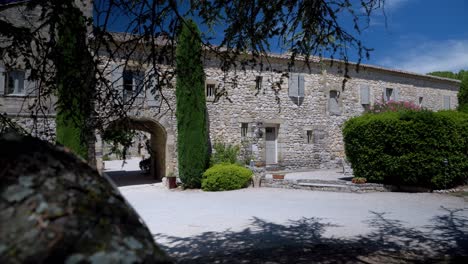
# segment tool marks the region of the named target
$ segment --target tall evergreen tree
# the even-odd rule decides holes
[[[200,33],[196,24],[192,20],[187,20],[181,27],[178,37],[176,56],[176,72],[177,76],[176,89],[176,112],[178,137],[177,137],[179,177],[186,188],[199,188],[201,185],[201,177],[208,164],[208,153],[206,105],[204,90],[204,85],[205,79],[202,61],[202,50],[200,37]]]
[[[465,71],[462,79],[460,80],[462,81],[461,84],[458,94],[458,104],[459,102],[458,110],[463,112],[467,112],[468,114],[468,72]]]
[[[67,3],[62,6],[62,14],[58,21],[58,40],[54,56],[54,60],[57,70],[56,78],[57,86],[57,96],[60,103],[57,107],[56,126],[56,141],[60,144],[68,148],[74,153],[89,161],[92,166],[95,159],[90,146],[94,134],[89,123],[93,107],[94,81],[92,74],[94,72],[92,60],[87,48],[87,28],[85,19],[81,11],[71,3]]]

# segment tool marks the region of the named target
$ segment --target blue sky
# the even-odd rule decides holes
[[[371,52],[369,61],[364,59],[362,63],[374,65],[420,73],[426,73],[434,71],[452,71],[457,72],[461,69],[468,70],[468,0],[385,0],[385,6],[386,20],[382,10],[377,10],[371,17],[369,27],[360,35],[356,35],[367,47],[375,49]],[[223,32],[222,26],[216,26],[215,31],[207,34],[221,40]],[[122,30],[123,20],[117,18],[117,25],[113,25],[110,29],[116,31]],[[279,52],[277,47],[273,43],[272,52]],[[356,56],[350,56],[350,61],[357,61]],[[201,31],[206,30],[206,27],[201,26]],[[215,39],[214,44],[218,44]]]
[[[468,69],[468,0],[386,0],[387,27],[385,23],[385,19],[381,11],[373,15],[370,22],[370,27],[360,37],[368,47],[374,48],[370,60],[362,63],[375,65],[421,73],[427,73],[433,71],[458,71],[462,69]]]

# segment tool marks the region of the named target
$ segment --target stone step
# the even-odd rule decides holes
[[[390,191],[382,185],[378,184],[355,184],[350,182],[342,181],[311,180],[285,180],[263,179],[260,187],[280,188],[295,189],[300,189],[318,191],[348,192],[375,192]]]

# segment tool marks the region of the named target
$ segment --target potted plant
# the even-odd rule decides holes
[[[281,173],[275,173],[273,174],[272,175],[273,179],[278,180],[283,180],[285,175]]]
[[[352,183],[357,184],[362,184],[366,183],[367,179],[366,181],[366,178],[362,177],[356,177],[352,178]]]
[[[166,177],[167,182],[167,186],[170,190],[171,189],[177,188],[177,184],[176,180],[177,178],[174,174],[173,172],[170,172]]]

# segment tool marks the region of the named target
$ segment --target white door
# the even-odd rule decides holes
[[[267,165],[272,164],[276,164],[277,162],[277,158],[276,137],[276,128],[274,127],[266,127],[266,144],[265,148],[266,156],[266,163]]]

